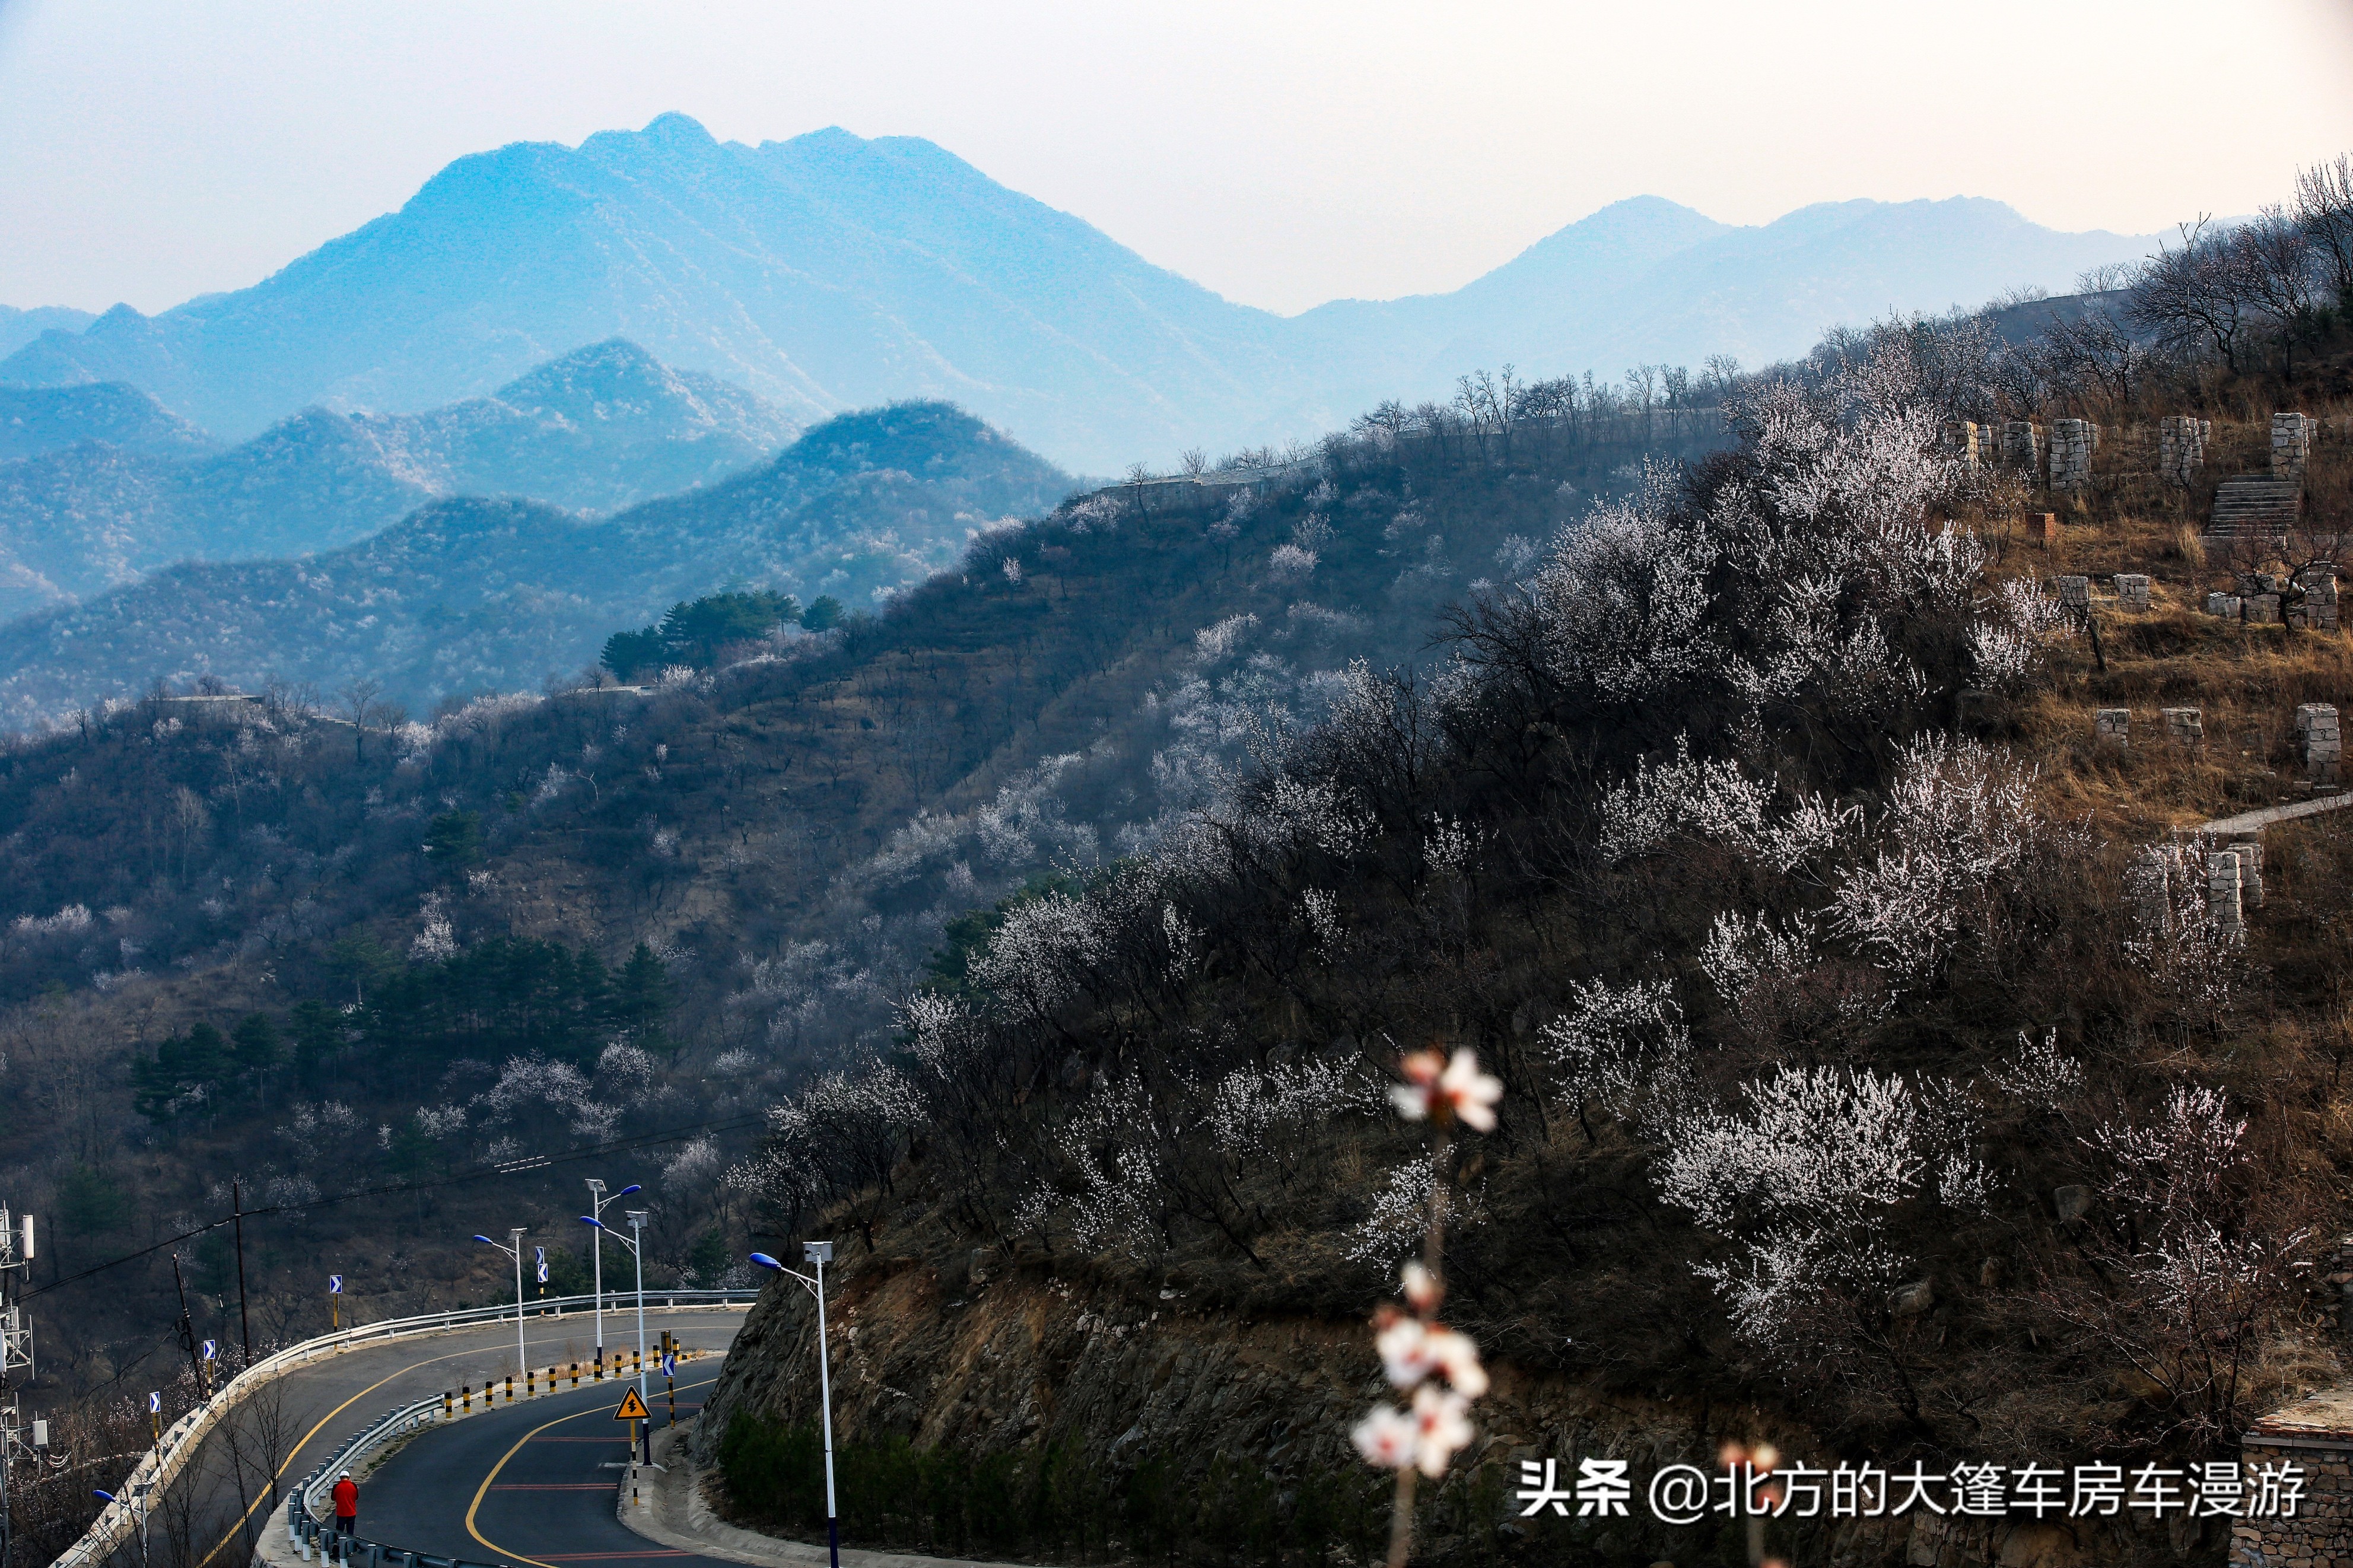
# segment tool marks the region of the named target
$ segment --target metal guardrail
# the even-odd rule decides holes
[[[438,1424],[446,1405],[446,1396],[435,1395],[389,1412],[347,1441],[290,1491],[285,1506],[290,1540],[303,1546],[306,1560],[311,1545],[324,1534],[332,1536],[332,1527],[322,1523],[315,1513],[313,1500],[337,1476],[367,1452],[385,1442],[428,1425]],[[350,1536],[341,1539],[346,1562],[354,1547],[366,1550],[372,1564],[380,1563],[387,1552],[396,1557],[402,1553],[374,1542]],[[408,1552],[409,1568],[418,1568],[417,1553]]]
[[[362,1536],[340,1534],[316,1510],[335,1479],[370,1451],[396,1437],[465,1416],[449,1415],[447,1394],[427,1397],[386,1413],[343,1444],[289,1493],[285,1510],[290,1542],[301,1547],[305,1562],[316,1547],[323,1557],[348,1566],[364,1561],[367,1568],[397,1564],[401,1568],[510,1568],[506,1563],[479,1563],[454,1557],[438,1557]],[[493,1408],[489,1387],[485,1385],[481,1414]],[[552,1367],[548,1394],[558,1393]],[[515,1403],[511,1390],[508,1404]]]
[[[510,1304],[417,1315],[348,1328],[291,1346],[249,1366],[165,1429],[157,1447],[142,1454],[117,1491],[120,1499],[149,1498],[151,1508],[183,1471],[212,1428],[240,1401],[262,1384],[318,1361],[373,1343],[515,1320],[518,1309]],[[109,1503],[83,1536],[54,1561],[51,1568],[92,1568],[137,1531],[138,1514],[128,1501]],[[669,1289],[646,1293],[648,1310],[751,1304],[761,1293],[756,1286],[733,1289]],[[522,1317],[562,1317],[569,1310],[594,1310],[598,1298],[586,1294],[524,1302]],[[635,1307],[637,1293],[607,1291],[602,1299],[608,1310]],[[413,1558],[408,1568],[447,1568],[447,1560]]]

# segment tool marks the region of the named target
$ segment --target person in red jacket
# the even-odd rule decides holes
[[[342,1473],[332,1491],[335,1531],[344,1536],[353,1536],[356,1534],[357,1486],[347,1469]]]

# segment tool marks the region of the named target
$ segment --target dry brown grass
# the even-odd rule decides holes
[[[2353,711],[2353,632],[2311,633],[2286,626],[2234,624],[2204,614],[2206,594],[2229,586],[2230,560],[2202,538],[2193,515],[2197,496],[2160,498],[2149,485],[2116,482],[2093,494],[2082,509],[2061,510],[2062,535],[2055,550],[2041,548],[2038,519],[1993,516],[1973,523],[1996,549],[1996,576],[2090,575],[2105,668],[2100,669],[2088,639],[2078,637],[2060,650],[2055,680],[2048,689],[1987,715],[2007,740],[2042,769],[2046,805],[2067,815],[2088,817],[2103,835],[2140,842],[2220,816],[2305,798],[2292,732],[2294,709],[2302,702],[2326,702]],[[2353,429],[2341,418],[2329,421],[2316,442],[2307,488],[2308,514],[2324,524],[2343,521],[2353,492]],[[2268,456],[2268,414],[2254,421],[2216,421],[2209,473],[2247,471]],[[2153,604],[2147,612],[2128,611],[2100,594],[2117,573],[2150,574]],[[2188,748],[2168,741],[2158,710],[2167,706],[2201,709],[2204,743]],[[2121,751],[2094,742],[2093,711],[2118,706],[2132,710],[2131,745]],[[2127,456],[2129,438],[2104,444],[2103,458]]]

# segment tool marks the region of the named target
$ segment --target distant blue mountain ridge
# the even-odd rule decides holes
[[[92,321],[57,319],[0,362],[0,384],[130,384],[215,436],[241,439],[303,407],[408,412],[478,395],[581,345],[626,337],[665,363],[744,386],[799,423],[898,398],[949,398],[1071,468],[1094,472],[1321,433],[1382,399],[1443,396],[1459,373],[1511,362],[1526,376],[1734,355],[1752,364],[1800,353],[1829,326],[1906,310],[1975,304],[2016,285],[2064,289],[2082,268],[2146,253],[2150,237],[2047,230],[1990,199],[1835,203],[1806,207],[1762,226],[1730,226],[1653,195],[1622,201],[1569,226],[1457,291],[1385,301],[1338,300],[1290,319],[1237,304],[1144,259],[1084,222],[1004,187],[931,142],[820,131],[783,142],[720,143],[685,115],[667,114],[638,132],[596,133],[577,147],[524,142],[454,161],[401,208],[313,251],[252,288],[198,299],[151,318],[121,305]],[[0,351],[25,337],[38,313],[0,312]]]
[[[459,495],[526,497],[575,512],[601,513],[709,483],[766,461],[794,438],[797,423],[761,398],[701,373],[673,371],[629,342],[612,339],[538,366],[486,395],[410,415],[343,414],[312,405],[224,451],[136,387],[114,382],[47,388],[0,388],[0,621],[115,588],[170,563],[303,556],[350,543],[387,527],[428,500]]]
[[[1070,476],[963,411],[940,403],[904,403],[834,417],[804,433],[771,458],[722,479],[597,516],[514,495],[459,495],[404,504],[396,522],[301,558],[184,561],[0,624],[0,730],[29,727],[104,697],[135,696],[158,676],[180,685],[207,675],[255,690],[273,676],[330,689],[363,676],[382,680],[389,696],[422,710],[452,694],[524,689],[591,665],[609,633],[655,620],[668,605],[736,582],[771,586],[809,600],[828,594],[862,608],[955,563],[976,533],[1008,519],[1047,512],[1073,488]]]
[[[52,329],[76,334],[88,327],[95,319],[89,311],[62,307],[41,307],[24,310],[0,304],[0,354],[10,353]]]

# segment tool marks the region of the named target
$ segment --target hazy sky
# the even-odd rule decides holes
[[[401,202],[450,158],[518,139],[577,141],[679,109],[727,140],[777,140],[823,126],[933,138],[1003,183],[1083,217],[1148,258],[1243,301],[1289,312],[1335,296],[1382,297],[1456,287],[1565,224],[1621,196],[1655,192],[1730,222],[1762,222],[1810,201],[1990,195],[2052,226],[2147,232],[2202,210],[2238,214],[2284,195],[2295,164],[2353,149],[2353,0],[2108,0],[1634,5],[1497,0],[1105,4],[527,0],[0,0],[0,303],[163,308],[199,292],[240,287]]]

